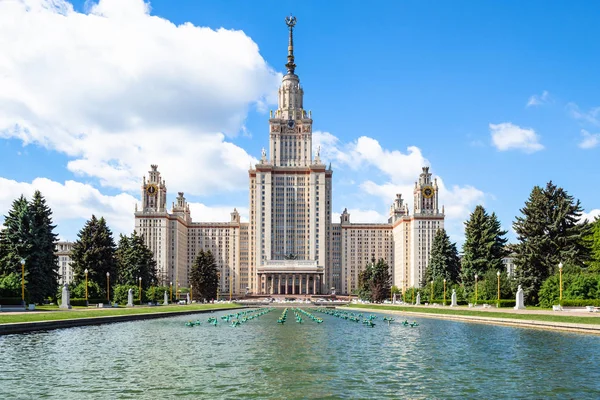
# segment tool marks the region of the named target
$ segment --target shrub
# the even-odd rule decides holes
[[[20,301],[21,286],[22,284],[21,279],[21,275],[13,272],[2,277],[0,277],[0,298],[8,298],[19,297]]]
[[[0,297],[0,305],[21,305],[22,303],[22,298],[20,297]]]
[[[71,306],[86,306],[86,299],[84,298],[71,298],[70,301]]]
[[[169,296],[169,290],[170,290],[168,286],[158,286],[156,287],[151,287],[146,290],[144,294],[145,298],[149,301],[161,303],[164,301],[164,294],[166,291],[168,298]]]
[[[591,306],[600,307],[600,299],[588,299],[584,300],[580,299],[567,300],[563,299],[561,303],[562,303],[562,306],[567,307],[578,307]]]
[[[600,274],[596,273],[587,273],[563,273],[563,290],[562,305],[565,305],[567,300],[595,300],[600,298]],[[560,282],[559,274],[555,274],[546,279],[542,285],[539,292],[539,305],[546,308],[550,308],[553,305],[559,304]]]
[[[101,298],[106,295],[106,288],[101,286],[97,283],[93,281],[88,281],[88,299],[93,298]],[[72,298],[81,298],[85,299],[85,279],[76,285],[70,285],[69,287],[70,293]]]
[[[133,300],[139,300],[139,290],[138,286],[130,285],[116,285],[112,291],[113,295],[112,297],[114,302],[116,302],[119,304],[127,304],[128,298],[128,292],[131,288],[133,292]]]

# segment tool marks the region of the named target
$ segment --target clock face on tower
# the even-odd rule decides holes
[[[158,191],[157,186],[154,184],[149,184],[146,189],[147,193],[152,196],[156,195]]]
[[[433,197],[434,191],[434,190],[431,186],[427,186],[422,189],[423,196],[426,198],[430,198]]]

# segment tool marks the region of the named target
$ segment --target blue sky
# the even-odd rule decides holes
[[[462,1],[455,2],[403,1],[378,2],[376,8],[359,1],[337,2],[151,1],[149,13],[142,0],[105,0],[100,2],[27,0],[0,4],[0,36],[11,40],[0,41],[0,98],[0,208],[0,214],[5,215],[13,199],[38,187],[53,207],[60,237],[72,240],[90,214],[104,215],[116,234],[133,229],[133,205],[139,197],[139,183],[152,162],[158,164],[169,189],[169,203],[179,190],[185,192],[196,220],[227,219],[231,208],[247,210],[247,167],[268,143],[268,109],[275,109],[274,96],[286,60],[287,30],[282,19],[291,12],[299,19],[295,32],[296,71],[305,90],[305,107],[313,111],[315,143],[334,168],[334,212],[350,209],[353,221],[384,221],[396,191],[411,199],[411,189],[422,165],[428,165],[443,184],[439,201],[447,207],[447,226],[453,240],[462,242],[462,223],[477,203],[496,213],[507,230],[534,186],[552,180],[580,200],[587,214],[600,214],[597,159],[600,147],[600,82],[597,78],[600,54],[599,3],[592,1],[520,2]]]

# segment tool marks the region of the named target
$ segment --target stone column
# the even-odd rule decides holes
[[[285,285],[284,284],[285,291],[285,295],[289,294],[288,293],[288,275],[286,275],[288,274],[284,275]]]
[[[302,295],[302,283],[303,277],[301,273],[299,276],[299,294]]]
[[[292,276],[292,295],[293,295],[297,294],[295,292],[296,275],[294,273]]]
[[[271,279],[270,290],[270,294],[273,294],[274,293],[273,288],[274,290],[274,274],[271,274]]]
[[[277,279],[277,291],[276,291],[278,295],[281,294],[280,291],[280,284],[281,278],[280,274],[278,274],[276,275]]]
[[[317,294],[316,291],[316,275],[317,274],[313,275],[313,294]]]

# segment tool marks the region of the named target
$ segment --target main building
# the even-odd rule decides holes
[[[444,212],[439,210],[437,183],[426,166],[414,184],[412,213],[400,194],[393,200],[388,223],[351,223],[350,215],[345,209],[340,217],[340,223],[332,223],[332,169],[320,160],[320,148],[313,155],[311,112],[304,109],[303,89],[295,72],[293,33],[296,17],[288,17],[289,40],[286,70],[278,94],[278,109],[269,115],[269,154],[264,148],[259,163],[249,169],[249,222],[241,222],[240,215],[235,208],[228,223],[193,222],[183,191],[179,193],[169,213],[167,206],[167,186],[156,165],[152,165],[148,175],[142,182],[142,204],[135,212],[135,229],[154,253],[161,283],[187,286],[190,269],[199,250],[211,250],[218,263],[221,293],[271,295],[306,295],[329,293],[333,288],[339,293],[351,293],[358,287],[358,276],[373,256],[385,259],[392,269],[393,284],[403,289],[420,285],[427,265],[434,233],[444,225]]]

